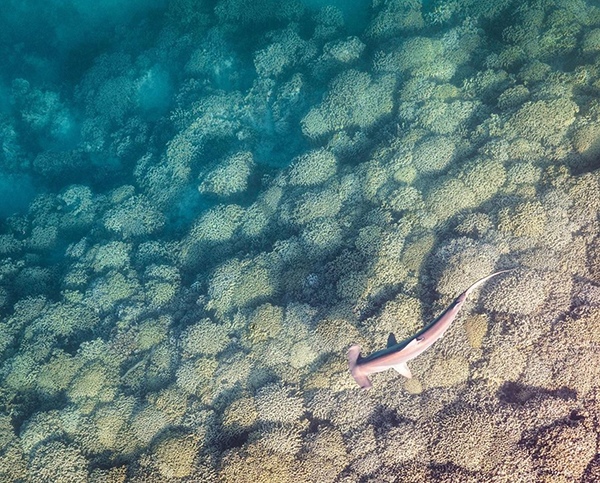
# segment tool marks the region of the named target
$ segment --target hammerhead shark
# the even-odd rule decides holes
[[[433,345],[437,340],[441,338],[452,323],[471,292],[491,278],[512,270],[503,270],[494,273],[477,281],[457,297],[445,311],[416,334],[400,343],[396,342],[394,334],[390,333],[386,348],[373,353],[366,357],[360,356],[361,346],[352,344],[347,353],[350,372],[361,389],[368,389],[373,386],[368,377],[371,374],[385,371],[391,368],[407,378],[411,378],[412,374],[406,363],[419,355]]]

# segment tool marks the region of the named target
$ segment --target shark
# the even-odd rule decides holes
[[[347,353],[349,368],[351,374],[362,390],[370,389],[373,385],[368,377],[371,374],[393,369],[405,377],[411,379],[412,375],[407,363],[425,351],[443,336],[454,320],[470,294],[476,289],[490,279],[513,269],[509,269],[495,272],[475,282],[461,294],[435,319],[413,336],[398,343],[393,333],[389,335],[386,348],[375,352],[366,357],[361,357],[361,345],[352,345]]]

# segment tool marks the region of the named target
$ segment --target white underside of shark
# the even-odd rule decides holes
[[[453,303],[437,318],[412,337],[397,344],[394,335],[390,334],[386,348],[373,353],[366,357],[360,355],[361,348],[358,344],[350,347],[347,354],[350,372],[358,384],[363,389],[368,389],[373,385],[367,376],[371,374],[393,369],[407,378],[411,378],[412,374],[406,363],[419,355],[430,347],[443,336],[454,320],[470,293],[491,278],[511,270],[501,270],[477,281],[455,299]]]

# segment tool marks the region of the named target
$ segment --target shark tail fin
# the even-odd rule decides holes
[[[360,366],[358,364],[358,359],[360,356],[361,347],[358,345],[354,345],[349,348],[347,355],[349,367],[351,374],[359,386],[363,389],[368,389],[373,386],[371,382],[368,378],[362,371]]]
[[[503,273],[505,273],[515,270],[513,269],[506,269],[504,270],[498,271],[487,276],[477,281],[470,286],[463,294],[466,300],[466,297],[472,292],[481,285],[488,280],[494,277]]]

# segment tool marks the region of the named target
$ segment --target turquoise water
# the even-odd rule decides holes
[[[0,5],[0,321],[0,480],[19,482],[138,482],[593,481],[600,472],[597,451],[600,309],[600,108],[600,8],[593,1],[339,1],[215,0],[10,2]],[[410,364],[412,380],[390,371],[373,376],[373,389],[362,393],[348,372],[346,350],[359,343],[365,355],[383,348],[391,331],[399,341],[418,332],[474,281],[507,267],[516,269],[475,292],[443,339]]]

